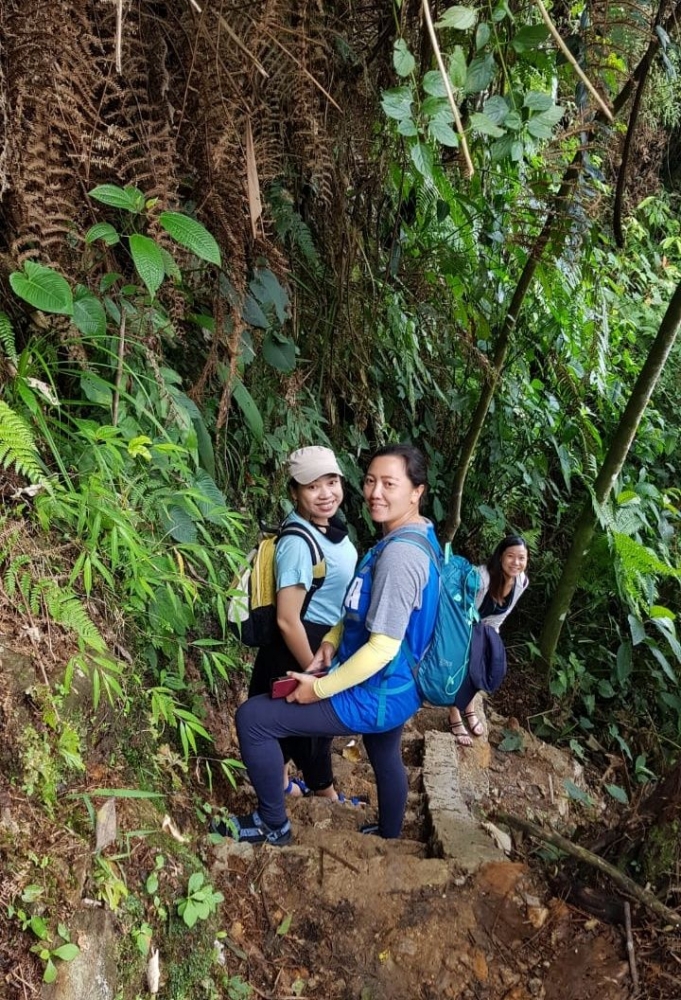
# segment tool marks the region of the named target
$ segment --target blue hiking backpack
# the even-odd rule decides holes
[[[393,539],[415,545],[425,552],[436,567],[440,577],[440,591],[436,619],[432,639],[423,657],[417,662],[405,642],[404,649],[422,699],[435,706],[451,706],[467,674],[474,626],[480,620],[475,601],[480,584],[478,569],[462,556],[452,553],[450,542],[445,547],[443,556],[421,532],[404,530]]]

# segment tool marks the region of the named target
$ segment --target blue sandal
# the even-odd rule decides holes
[[[369,800],[367,796],[355,796],[347,797],[341,792],[339,792],[337,801],[342,804],[357,806],[365,806],[369,804]]]
[[[288,784],[284,790],[284,795],[291,795],[293,792],[293,788],[296,787],[301,791],[303,797],[308,796],[311,794],[309,789],[303,780],[295,777],[289,779]]]

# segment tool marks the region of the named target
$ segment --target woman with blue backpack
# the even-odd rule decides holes
[[[526,541],[518,535],[508,535],[498,544],[485,565],[478,566],[479,585],[475,602],[481,622],[498,632],[529,584],[525,571],[528,560],[528,551]],[[474,700],[480,688],[471,677],[469,672],[457,696],[456,702],[449,710],[449,728],[457,745],[467,747],[472,745],[474,737],[481,737],[484,732],[484,726],[476,714]],[[500,686],[503,676],[487,678],[485,690],[490,693]]]
[[[379,450],[371,459],[362,490],[372,519],[382,530],[382,537],[361,562],[345,596],[343,620],[326,635],[306,672],[289,672],[299,684],[284,700],[265,696],[250,698],[237,710],[236,721],[242,757],[258,799],[257,809],[249,815],[233,817],[212,827],[216,832],[243,842],[284,846],[292,837],[280,775],[283,761],[279,740],[292,737],[328,738],[361,734],[376,778],[378,802],[378,823],[365,826],[361,831],[395,839],[400,835],[407,799],[407,774],[400,755],[403,725],[423,703],[409,660],[418,661],[428,647],[436,618],[439,593],[439,547],[432,523],[419,512],[427,481],[426,461],[420,450],[408,445],[391,445]],[[324,677],[315,676],[313,671],[331,667]],[[412,543],[415,534],[421,544]]]

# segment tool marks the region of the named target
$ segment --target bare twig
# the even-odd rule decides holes
[[[573,54],[571,53],[551,19],[542,1],[543,0],[535,0],[546,26],[559,48],[578,76],[592,95],[609,121],[613,121],[613,116],[612,112],[594,86],[590,81],[579,65]]]
[[[458,107],[456,103],[447,71],[442,56],[436,36],[430,11],[428,0],[422,0],[422,4],[429,35],[451,108],[454,116],[457,132],[460,138],[462,151],[466,164],[468,177],[472,178],[475,172],[468,148]]]
[[[316,86],[341,114],[343,113],[341,108],[329,93],[322,85],[307,69],[297,57],[271,32],[267,29],[263,32],[292,60],[309,80]]]
[[[116,72],[120,75],[122,72],[122,35],[123,13],[123,0],[117,0],[116,19],[115,59]]]
[[[625,892],[636,899],[666,922],[677,926],[681,925],[681,915],[667,907],[650,892],[639,885],[601,857],[572,842],[554,831],[544,829],[528,821],[510,814],[500,812],[495,814],[496,820],[520,830],[557,847],[561,850],[604,873]]]
[[[218,15],[218,19],[221,25],[238,47],[253,63],[255,67],[262,76],[266,79],[270,76],[256,57],[246,46],[222,15]],[[190,4],[197,13],[202,14],[202,8],[196,0],[189,0]]]
[[[550,796],[550,801],[553,806],[555,803],[554,789],[552,776],[549,772],[548,776],[548,780]]]
[[[626,938],[626,945],[634,992],[638,994],[639,982],[632,930],[630,902],[624,901],[624,907]]]
[[[330,850],[325,846],[320,846],[320,853],[323,860],[323,853],[327,854],[332,858],[339,863],[343,865],[357,875],[361,874],[358,868],[334,852]]]

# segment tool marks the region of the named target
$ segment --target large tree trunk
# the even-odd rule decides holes
[[[593,503],[591,498],[586,502],[577,523],[573,539],[562,573],[546,616],[539,643],[542,658],[547,668],[553,658],[561,631],[578,581],[584,559],[589,550],[596,525],[594,504],[601,505],[606,501],[623,466],[645,410],[676,340],[681,322],[681,283],[673,295],[654,341],[639,375],[593,487]]]

